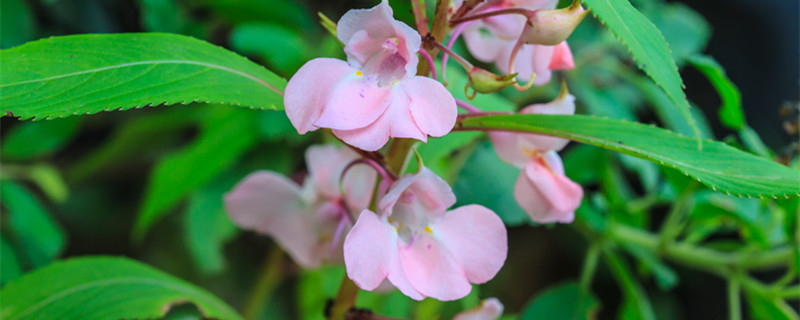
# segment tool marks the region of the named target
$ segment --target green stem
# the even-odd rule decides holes
[[[589,247],[587,252],[586,257],[583,268],[580,278],[580,286],[583,292],[590,292],[590,288],[593,276],[594,276],[598,262],[601,250],[600,243],[596,242]]]
[[[740,286],[738,281],[731,279],[728,284],[728,288],[729,320],[742,320],[741,309]]]
[[[800,298],[800,285],[798,285],[785,289],[780,292],[779,291],[779,296],[783,298]]]
[[[682,233],[683,227],[682,221],[687,208],[691,200],[698,183],[694,182],[685,188],[674,205],[672,207],[668,214],[666,219],[661,228],[660,232],[662,245],[666,245],[668,243],[673,241]]]
[[[354,282],[345,275],[342,279],[342,282],[337,293],[337,295],[330,310],[328,320],[344,320],[349,310],[354,307],[359,289]]]
[[[762,269],[785,265],[792,259],[793,254],[791,248],[781,248],[764,251],[726,253],[685,243],[676,242],[661,246],[660,237],[645,231],[619,224],[611,223],[607,235],[616,242],[636,245],[661,255],[666,258],[675,262],[721,275],[727,275],[732,267],[744,270],[753,269]]]
[[[391,145],[387,155],[387,162],[389,169],[393,171],[398,177],[401,176],[405,168],[409,153],[411,148],[415,142],[415,140],[407,138],[396,138]]]
[[[263,265],[261,273],[246,302],[243,312],[245,319],[257,319],[280,281],[284,255],[281,249],[277,245],[273,245],[268,256]]]

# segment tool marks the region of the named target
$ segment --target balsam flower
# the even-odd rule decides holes
[[[344,241],[344,257],[348,277],[364,290],[373,290],[386,278],[405,295],[417,300],[430,297],[442,300],[454,300],[466,296],[471,290],[471,283],[483,283],[493,278],[505,262],[507,251],[507,236],[505,227],[499,217],[489,209],[478,205],[469,205],[446,211],[456,200],[450,186],[426,167],[418,173],[406,176],[395,182],[379,202],[380,216],[365,209]]]
[[[504,308],[503,304],[496,298],[489,298],[484,300],[477,306],[469,310],[464,311],[457,314],[451,320],[494,320],[498,318],[502,315]]]
[[[514,197],[518,203],[533,221],[540,223],[551,223],[555,222],[566,223],[572,222],[574,218],[574,212],[580,204],[584,193],[581,186],[572,181],[564,175],[563,163],[556,152],[564,148],[569,141],[567,139],[542,135],[495,131],[488,133],[498,155],[502,160],[522,170],[515,184]],[[522,109],[519,113],[526,114],[536,113],[543,114],[574,114],[575,108],[575,98],[562,87],[562,92],[557,99],[547,104],[535,104]]]
[[[350,10],[338,21],[337,36],[344,44],[348,62],[327,58],[319,58],[309,61],[290,79],[285,90],[284,101],[287,116],[300,134],[320,128],[331,128],[334,135],[349,144],[364,150],[374,151],[382,147],[390,137],[402,137],[426,141],[428,135],[438,137],[446,134],[453,128],[457,114],[457,109],[454,98],[439,82],[429,78],[415,75],[418,62],[416,52],[420,49],[421,38],[412,28],[392,18],[392,8],[384,1],[372,9]]]
[[[493,62],[503,73],[510,73],[509,67],[514,48],[524,29],[527,21],[524,16],[515,14],[505,14],[507,15],[492,16],[469,23],[463,33],[464,40],[470,52],[476,59],[486,62]],[[534,85],[543,85],[549,82],[554,70],[568,70],[574,68],[574,61],[568,44],[564,41],[556,45],[522,44],[514,60],[514,72],[518,73],[517,78],[525,81],[535,74]],[[479,7],[475,13],[486,12],[511,8],[519,8],[532,10],[549,9],[555,8],[558,2],[557,0],[504,0],[500,1],[490,1]]]
[[[310,147],[305,154],[309,172],[302,187],[282,175],[269,171],[258,171],[249,175],[235,186],[225,197],[225,206],[234,223],[240,227],[271,236],[299,265],[310,268],[319,266],[323,262],[342,262],[342,238],[351,225],[348,212],[359,212],[369,205],[376,176],[375,171],[363,166],[351,167],[341,182],[340,190],[340,178],[345,167],[354,160],[358,159],[358,155],[350,149],[329,145]]]

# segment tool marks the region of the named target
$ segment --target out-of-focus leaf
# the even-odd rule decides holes
[[[643,159],[623,154],[619,154],[619,160],[625,167],[637,173],[641,182],[647,193],[657,192],[655,191],[658,186],[658,181],[660,172],[656,164]]]
[[[2,155],[5,160],[17,161],[43,157],[53,154],[61,148],[73,138],[79,129],[80,118],[69,118],[43,122],[23,122],[14,127],[5,135],[2,145]]]
[[[655,277],[656,283],[661,290],[669,290],[675,287],[678,283],[678,277],[675,271],[664,263],[650,251],[634,245],[623,244],[624,248],[634,256],[648,271],[652,272]]]
[[[417,150],[422,158],[425,165],[445,180],[449,182],[455,181],[465,162],[471,154],[471,148],[467,148],[482,134],[475,132],[465,132],[461,133],[451,133],[439,138],[428,138],[428,142],[419,144]],[[406,172],[416,172],[417,168],[415,161],[411,161]]]
[[[670,50],[674,59],[680,63],[682,60],[690,55],[702,52],[706,46],[711,35],[711,28],[709,24],[702,15],[682,3],[673,2],[671,3],[653,5],[647,10],[642,10],[659,29],[669,45]]]
[[[382,293],[363,291],[363,290],[359,292],[355,307],[371,310],[374,314],[378,314],[384,316],[402,319],[408,319],[410,316],[410,309],[413,301],[398,290],[392,290],[386,293]]]
[[[525,309],[521,320],[547,319],[581,320],[594,319],[600,308],[600,302],[590,293],[582,292],[579,285],[574,282],[566,282],[549,288],[534,298]]]
[[[0,7],[3,7],[0,11],[0,48],[5,49],[22,44],[33,39],[36,31],[33,16],[26,2],[22,0],[0,0]]]
[[[623,299],[622,304],[618,313],[618,319],[625,320],[655,320],[656,318],[648,297],[641,286],[636,280],[629,268],[616,252],[612,251],[611,249],[607,249],[604,253],[605,260],[616,279],[623,293]]]
[[[714,59],[709,56],[696,54],[687,57],[687,61],[705,75],[716,90],[722,102],[722,104],[718,112],[719,118],[722,124],[727,127],[734,130],[741,130],[745,124],[745,118],[741,103],[741,98],[739,90],[727,76],[722,66]]]
[[[4,285],[10,281],[12,281],[20,276],[22,272],[22,267],[13,247],[8,242],[4,236],[0,235],[0,286]]]
[[[193,0],[189,2],[193,5],[211,8],[214,13],[222,16],[228,20],[235,23],[250,22],[260,22],[269,21],[279,23],[283,25],[297,28],[308,31],[314,28],[315,22],[309,14],[307,10],[297,1],[285,0],[239,0],[235,1],[225,0]]]
[[[572,180],[582,185],[598,182],[601,171],[596,164],[597,159],[604,156],[605,152],[602,148],[595,147],[590,145],[581,144],[577,144],[569,147],[563,155],[564,170],[566,175]]]
[[[482,143],[477,146],[475,151],[464,166],[455,183],[453,189],[458,201],[457,205],[474,204],[480,204],[496,212],[506,225],[512,226],[530,223],[530,220],[514,198],[514,184],[521,171],[503,162],[499,159],[490,143]]]
[[[140,0],[142,26],[149,32],[180,33],[188,21],[185,16],[181,13],[177,5],[176,1],[170,0]]]
[[[276,112],[267,111],[258,113],[258,128],[263,137],[269,140],[275,141],[285,139],[294,142],[302,142],[307,140],[311,135],[307,134],[303,135],[299,135],[287,117],[285,112],[275,111]]]
[[[73,180],[80,180],[102,169],[111,167],[115,164],[136,156],[140,156],[148,150],[158,149],[159,143],[171,141],[170,137],[175,136],[175,132],[196,123],[206,113],[206,109],[219,106],[208,106],[194,105],[190,106],[156,110],[147,110],[148,112],[140,116],[126,121],[114,130],[113,134],[101,145],[79,160],[67,171],[67,176]]]
[[[203,272],[209,274],[220,272],[225,268],[225,261],[222,251],[222,246],[235,235],[237,229],[225,213],[222,201],[223,194],[229,189],[215,185],[198,191],[191,196],[186,210],[184,222],[187,244],[195,260],[195,265]]]
[[[678,71],[676,64],[670,53],[667,43],[657,27],[638,11],[626,0],[619,1],[605,0],[582,0],[596,17],[612,31],[629,50],[638,67],[644,71],[667,95],[681,113],[699,142],[701,137],[701,133],[690,111],[690,106],[683,91],[683,82]]]
[[[745,199],[729,197],[716,193],[700,191],[695,196],[695,205],[691,212],[692,219],[699,220],[711,220],[724,218],[734,222],[742,228],[742,233],[745,238],[761,245],[766,248],[771,245],[785,242],[785,236],[782,229],[783,219],[775,215],[780,213],[762,209],[759,199]]]
[[[744,289],[744,294],[748,302],[750,313],[753,319],[787,320],[796,320],[800,319],[800,315],[788,304],[782,299],[771,297],[766,297],[761,293],[745,290]]]
[[[480,130],[493,129],[540,133],[567,138],[656,162],[682,171],[715,190],[740,196],[773,197],[792,197],[800,195],[800,172],[718,142],[709,140],[705,142],[702,151],[698,150],[694,140],[657,127],[617,120],[596,118],[589,116],[574,115],[568,116],[560,115],[520,114],[518,115],[491,115],[460,118],[456,125],[456,129],[465,130]]]
[[[239,25],[231,31],[230,41],[232,48],[238,52],[249,55],[256,55],[265,59],[269,67],[285,75],[291,75],[305,63],[310,58],[307,53],[311,51],[304,39],[304,35],[298,31],[282,25],[271,23],[247,23]]]
[[[204,320],[202,313],[192,304],[180,304],[182,305],[175,306],[170,309],[167,315],[162,318],[162,320]]]
[[[234,163],[243,153],[251,148],[257,142],[255,112],[242,110],[216,108],[213,112],[206,115],[208,120],[203,125],[198,138],[188,147],[178,152],[165,157],[156,166],[152,173],[145,193],[144,200],[134,227],[133,236],[135,240],[141,240],[151,225],[162,217],[175,206],[187,195],[211,180]]]
[[[6,286],[0,293],[0,299],[4,302],[0,308],[0,317],[7,320],[50,319],[138,319],[162,317],[167,314],[171,306],[187,302],[195,304],[205,317],[236,320],[241,318],[236,312],[216,297],[193,285],[144,264],[124,258],[114,257],[87,257],[66,260],[28,274]]]
[[[0,185],[0,196],[10,215],[10,223],[11,229],[21,245],[24,256],[35,268],[48,264],[60,254],[65,246],[66,238],[63,230],[51,216],[37,198],[21,185],[4,179]]]
[[[42,192],[55,202],[61,203],[66,200],[69,194],[69,190],[60,173],[57,169],[52,166],[45,164],[30,166],[29,178],[41,188]]]
[[[772,157],[773,153],[771,149],[766,146],[756,131],[746,125],[744,125],[739,132],[740,137],[744,146],[749,150],[758,155],[768,158]]]
[[[306,320],[324,320],[325,316],[324,311],[327,299],[331,299],[335,296],[341,281],[345,274],[344,266],[324,266],[315,270],[303,270],[298,283],[298,306],[301,319]]]
[[[0,81],[2,111],[24,119],[45,119],[115,110],[124,110],[150,105],[167,105],[192,102],[221,103],[264,109],[282,109],[283,101],[282,92],[286,84],[286,80],[241,56],[206,42],[185,36],[155,33],[89,34],[46,38],[0,52],[0,68],[4,71]]]
[[[587,65],[586,68],[573,70],[568,73],[570,82],[570,91],[573,91],[576,97],[576,104],[586,109],[586,113],[597,116],[628,120],[637,120],[633,108],[638,102],[636,98],[631,96],[630,86],[615,79],[610,76],[611,74],[593,65]],[[604,60],[600,63],[610,63],[610,60]],[[639,94],[634,89],[632,94]]]

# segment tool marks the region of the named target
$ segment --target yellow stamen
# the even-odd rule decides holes
[[[358,70],[354,73],[358,76],[363,76],[363,72],[362,72],[359,70]]]
[[[429,233],[433,233],[433,230],[428,226],[426,226],[424,230]]]

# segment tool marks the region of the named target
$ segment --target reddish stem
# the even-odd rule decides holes
[[[518,8],[509,8],[505,9],[501,9],[492,11],[484,12],[460,18],[451,20],[451,27],[465,22],[482,19],[494,16],[500,15],[513,14],[517,14],[525,16],[526,18],[530,17],[533,12],[534,11],[526,9]]]
[[[437,80],[437,76],[436,69],[434,66],[434,61],[430,54],[424,49],[422,47],[418,52],[428,63],[430,67],[431,75],[434,80]]]

